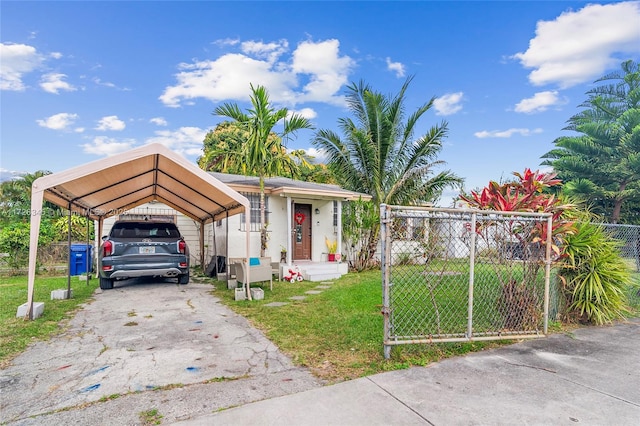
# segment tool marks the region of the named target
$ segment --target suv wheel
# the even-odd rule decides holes
[[[188,284],[189,280],[189,273],[185,273],[187,274],[180,275],[178,279],[178,283],[182,285],[184,285]]]

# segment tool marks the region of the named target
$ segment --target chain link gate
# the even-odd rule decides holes
[[[544,337],[547,333],[549,302],[549,284],[552,244],[552,214],[490,211],[480,210],[391,206],[382,204],[381,209],[381,253],[383,293],[384,336],[384,356],[389,359],[392,346],[402,344]]]

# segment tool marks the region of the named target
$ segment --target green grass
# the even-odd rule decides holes
[[[483,342],[451,343],[423,345],[406,345],[394,347],[390,361],[383,358],[383,318],[381,314],[381,275],[378,270],[360,273],[351,273],[336,281],[331,287],[316,295],[308,295],[303,301],[290,301],[289,297],[303,294],[308,290],[313,289],[321,283],[304,281],[298,283],[274,282],[273,293],[265,287],[265,300],[255,301],[234,301],[234,291],[227,290],[224,283],[218,283],[212,292],[235,311],[249,319],[252,324],[263,331],[278,347],[290,356],[296,364],[310,368],[316,375],[330,382],[347,380],[384,371],[406,368],[413,365],[424,365],[451,356],[459,355],[506,343]],[[264,305],[276,301],[290,303],[280,307],[269,307]]]
[[[43,315],[38,319],[31,321],[20,318],[16,318],[17,308],[27,301],[28,291],[27,276],[17,276],[15,277],[0,277],[0,368],[5,368],[13,358],[26,349],[29,344],[35,341],[44,340],[62,331],[61,327],[65,320],[72,317],[79,304],[86,302],[91,296],[98,285],[98,280],[94,278],[89,281],[79,281],[77,276],[71,277],[72,299],[64,300],[50,300],[52,290],[67,289],[67,277],[36,277],[34,296],[34,301],[46,303]]]
[[[307,367],[318,376],[330,382],[335,382],[416,365],[422,366],[442,359],[509,343],[509,341],[494,342],[447,343],[423,345],[404,345],[393,347],[391,360],[385,360],[383,356],[381,276],[379,270],[360,273],[351,273],[336,281],[320,294],[310,295],[303,301],[291,301],[288,297],[303,295],[309,290],[315,289],[321,283],[304,281],[293,284],[275,281],[273,291],[264,286],[264,301],[234,301],[234,291],[226,289],[226,284],[199,276],[199,280],[214,283],[212,293],[235,311],[249,319],[252,324],[261,330],[298,365]],[[34,341],[47,339],[61,331],[66,319],[70,318],[80,304],[89,300],[98,284],[97,278],[85,283],[72,276],[73,300],[50,300],[50,291],[67,287],[67,277],[40,277],[36,279],[35,301],[46,301],[43,316],[33,322],[15,317],[17,307],[27,300],[27,277],[1,277],[0,282],[0,368],[4,368],[12,359]],[[462,274],[446,278],[456,285],[465,283],[469,276]],[[563,332],[563,324],[551,323],[549,328],[555,332]],[[272,301],[289,302],[283,307],[266,307]],[[635,316],[640,315],[640,304],[635,304]],[[452,296],[443,290],[443,298]],[[640,280],[640,274],[635,274],[636,281]]]

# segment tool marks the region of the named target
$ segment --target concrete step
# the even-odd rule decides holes
[[[313,282],[319,282],[323,281],[339,279],[342,275],[343,274],[337,273],[307,273],[303,271],[303,275],[305,279],[305,280]]]

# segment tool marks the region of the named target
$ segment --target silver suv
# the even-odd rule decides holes
[[[139,277],[157,277],[178,278],[179,284],[187,284],[189,280],[189,252],[188,247],[175,224],[167,221],[147,220],[123,220],[115,222],[108,236],[103,237],[103,242],[99,251],[98,264],[101,289],[112,289],[115,280]]]

